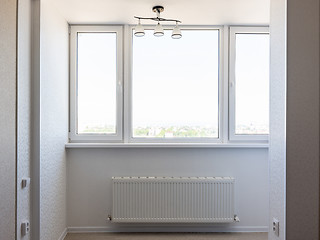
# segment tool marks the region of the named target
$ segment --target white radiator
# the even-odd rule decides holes
[[[113,209],[110,218],[113,222],[141,222],[145,223],[149,222],[192,223],[212,223],[233,222],[238,220],[234,212],[234,178],[228,177],[192,177],[188,178],[166,177],[112,177],[113,187]]]

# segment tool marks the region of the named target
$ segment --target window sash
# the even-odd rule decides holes
[[[127,73],[125,77],[125,86],[127,87],[127,91],[125,91],[125,106],[124,111],[125,115],[128,114],[125,118],[125,142],[138,143],[222,143],[222,135],[221,130],[223,126],[224,121],[221,114],[223,103],[222,90],[223,92],[223,63],[222,59],[223,51],[223,27],[209,26],[204,27],[188,26],[180,26],[181,30],[219,30],[219,57],[218,94],[218,113],[218,138],[208,138],[210,137],[203,138],[199,137],[177,138],[169,138],[133,137],[133,126],[132,97],[132,87],[133,45],[133,34],[134,26],[128,26],[126,30],[127,43],[125,47],[125,52],[127,52],[127,55],[125,55],[125,59],[130,59],[129,64],[125,65],[125,70]],[[170,26],[163,26],[164,30],[171,30],[174,28]],[[152,30],[154,26],[147,27],[146,25],[145,30]]]
[[[229,36],[229,141],[232,142],[242,141],[251,142],[259,142],[263,143],[268,142],[269,134],[236,134],[235,131],[236,115],[235,117],[236,111],[236,81],[235,77],[236,57],[235,55],[236,51],[236,34],[269,34],[269,27],[230,27]]]
[[[122,68],[123,61],[122,57],[123,37],[123,26],[80,26],[72,25],[70,35],[70,125],[69,138],[71,142],[121,142],[123,138],[123,129],[122,125],[123,121],[122,111],[123,101],[122,91],[123,67]],[[79,134],[77,132],[78,102],[77,83],[77,69],[78,41],[77,37],[79,33],[99,33],[97,32],[108,33],[116,33],[117,38],[116,43],[117,48],[116,51],[116,82],[116,130],[117,130],[115,134],[94,134],[90,133],[86,134],[83,133]]]

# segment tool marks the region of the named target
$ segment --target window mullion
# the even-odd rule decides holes
[[[131,106],[130,102],[131,102],[130,94],[131,72],[132,61],[131,42],[132,44],[131,35],[131,30],[130,26],[126,25],[124,27],[124,34],[123,38],[124,48],[123,60],[124,72],[124,81],[123,90],[124,96],[123,94],[124,99],[123,104],[123,114],[124,118],[123,125],[124,125],[123,130],[123,139],[124,143],[129,143],[130,141],[131,127]]]

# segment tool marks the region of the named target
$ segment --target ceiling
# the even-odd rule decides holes
[[[161,15],[162,17],[180,19],[184,25],[203,25],[242,24],[252,24],[256,25],[261,24],[269,24],[270,0],[156,0],[67,0],[46,0],[54,5],[57,9],[66,19],[70,24],[136,24],[136,20],[132,16],[154,17],[155,15],[151,10],[154,5],[161,5],[165,7],[165,11]]]

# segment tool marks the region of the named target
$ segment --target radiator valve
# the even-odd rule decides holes
[[[107,220],[110,221],[112,221],[112,216],[110,215],[109,214]]]
[[[240,222],[240,220],[238,216],[236,215],[234,215],[234,221],[236,222]]]

